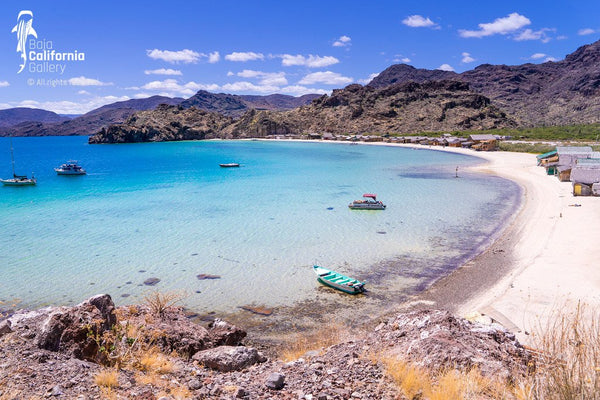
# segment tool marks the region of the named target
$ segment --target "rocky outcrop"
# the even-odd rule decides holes
[[[510,333],[497,326],[488,326],[471,323],[441,311],[429,310],[396,315],[382,322],[369,332],[329,347],[310,351],[293,361],[266,360],[257,349],[239,345],[246,334],[238,328],[218,319],[204,328],[189,320],[181,308],[169,307],[158,314],[145,305],[131,305],[114,309],[110,295],[98,295],[74,307],[50,307],[34,311],[21,311],[0,322],[0,382],[0,395],[9,398],[102,398],[106,396],[95,380],[105,369],[92,358],[79,359],[89,342],[78,334],[85,328],[91,337],[112,325],[112,331],[146,333],[136,337],[138,341],[146,337],[162,349],[162,360],[167,360],[173,368],[154,371],[134,366],[115,368],[117,384],[110,389],[114,397],[137,399],[214,398],[257,398],[370,399],[374,400],[402,398],[398,388],[386,374],[386,360],[391,357],[416,363],[431,371],[452,368],[467,370],[475,366],[486,377],[501,377],[514,379],[525,373],[530,357]],[[121,340],[128,342],[133,337],[125,336]],[[90,324],[99,330],[90,331]]]
[[[442,370],[446,368],[455,368],[466,371],[476,367],[484,376],[508,378],[516,373],[525,374],[532,356],[519,344],[514,335],[508,332],[498,325],[494,326],[477,324],[455,317],[447,311],[425,310],[401,314],[378,326],[371,335],[371,342],[386,344],[380,348],[387,353],[405,360],[409,360],[430,370]]]
[[[95,144],[104,143],[128,143],[161,141],[194,140],[216,138],[223,130],[227,126],[232,123],[231,118],[215,113],[199,110],[194,107],[186,109],[181,106],[160,105],[156,110],[139,112],[130,117],[122,124],[109,126],[89,138],[89,143]]]

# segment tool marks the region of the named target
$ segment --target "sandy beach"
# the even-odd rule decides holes
[[[600,199],[592,197],[573,197],[571,182],[560,182],[555,176],[546,176],[544,168],[536,166],[535,154],[500,152],[476,152],[459,149],[444,149],[444,151],[462,152],[483,158],[488,162],[474,168],[477,172],[494,174],[517,182],[523,188],[523,202],[513,221],[508,224],[503,233],[484,253],[474,258],[450,275],[441,279],[414,302],[433,307],[449,309],[461,316],[470,316],[479,313],[489,316],[501,323],[514,332],[522,343],[531,344],[532,333],[539,331],[557,312],[574,310],[579,302],[587,305],[589,309],[600,310],[600,268],[598,268],[600,231]]]

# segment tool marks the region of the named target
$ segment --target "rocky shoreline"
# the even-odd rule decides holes
[[[281,361],[281,347],[262,352],[244,343],[247,332],[218,318],[204,325],[193,322],[181,308],[169,306],[163,297],[145,304],[115,307],[110,295],[96,295],[74,307],[49,307],[33,311],[21,310],[0,320],[0,399],[40,398],[91,399],[101,398],[154,399],[214,398],[219,399],[392,399],[403,398],[398,388],[387,374],[384,359],[397,358],[434,370],[453,368],[460,370],[478,369],[483,376],[508,380],[526,373],[531,356],[508,331],[497,325],[484,325],[456,318],[446,311],[428,310],[408,312],[372,322],[364,333],[347,328],[343,340],[326,348],[317,343],[307,343],[292,361]],[[112,373],[112,382],[102,374]]]

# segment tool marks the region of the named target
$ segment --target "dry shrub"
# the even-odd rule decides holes
[[[345,331],[344,327],[332,325],[326,328],[322,328],[316,331],[293,335],[286,339],[282,345],[279,354],[281,359],[286,362],[296,360],[304,356],[310,351],[321,351],[325,348],[341,342]]]
[[[517,390],[521,398],[536,400],[541,399],[553,400],[557,399],[564,400],[577,399],[596,400],[600,399],[600,309],[579,304],[573,309],[566,305],[558,309],[547,318],[545,324],[540,324],[538,332],[534,337],[534,346],[537,350],[536,355],[536,369],[528,381],[521,382]]]
[[[172,306],[181,301],[184,297],[184,293],[174,292],[169,292],[163,293],[159,291],[153,291],[144,296],[144,299],[149,308],[150,308],[151,312],[157,316],[162,317],[167,309]]]

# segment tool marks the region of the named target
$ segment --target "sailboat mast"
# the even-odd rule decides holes
[[[13,177],[15,177],[15,166],[13,146],[12,139],[12,135],[9,139],[10,141],[11,159],[12,167]]]

